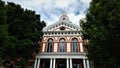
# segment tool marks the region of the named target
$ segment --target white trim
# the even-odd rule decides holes
[[[83,59],[83,67],[86,68],[86,61],[87,60]]]
[[[58,47],[57,49],[58,46],[58,43],[54,43],[54,52],[57,52]]]
[[[45,52],[47,53],[40,53],[36,55],[36,58],[61,58],[59,59],[66,58],[72,58],[79,59],[86,58],[86,53],[74,53],[76,52],[70,53],[69,52],[63,53],[57,52],[53,53],[49,53]]]
[[[86,60],[87,64],[87,68],[90,68],[89,61],[90,60]]]
[[[67,52],[70,52],[70,43],[67,43]]]
[[[50,68],[52,68],[52,59],[50,59]]]
[[[70,68],[72,68],[72,59],[70,59]]]
[[[55,68],[55,67],[56,63],[55,65],[56,59],[54,57],[53,62],[53,68]]]
[[[83,45],[84,44],[80,43],[80,52],[83,52]]]
[[[42,52],[45,52],[45,43],[43,43],[42,50]]]
[[[38,59],[38,61],[37,68],[40,68],[40,59]]]
[[[43,37],[44,36],[52,36],[50,37],[55,36],[74,36],[72,35],[77,36],[82,36],[82,32],[80,31],[44,31]]]
[[[65,26],[75,30],[79,29],[77,30],[81,30],[81,27],[75,24],[71,23],[71,21],[59,21],[55,23],[45,27],[44,29],[43,27],[43,31],[50,31],[56,28],[61,26]]]
[[[67,63],[67,68],[69,68],[69,59],[67,57],[67,62],[66,65]]]
[[[37,64],[37,59],[35,59],[34,68],[36,68]]]

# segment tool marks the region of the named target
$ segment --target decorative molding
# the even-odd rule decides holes
[[[67,40],[70,41],[70,37],[67,37]]]
[[[57,42],[58,38],[59,37],[53,37],[55,38],[54,42],[56,40]]]
[[[61,52],[63,53],[59,52],[51,53],[44,52],[46,53],[40,53],[36,55],[36,58],[60,58],[58,59],[67,58],[74,58],[79,59],[82,58],[80,59],[86,58],[86,53],[82,53],[70,52],[72,53],[66,52]]]
[[[43,27],[43,31],[52,31],[52,30],[62,26],[68,27],[68,28],[80,31],[81,29],[81,27],[77,25],[72,23],[69,21],[59,21],[55,23],[45,27],[44,29]]]
[[[46,39],[46,37],[44,37],[44,42]]]

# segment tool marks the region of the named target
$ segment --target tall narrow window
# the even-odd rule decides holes
[[[72,38],[72,51],[74,52],[78,52],[78,41],[75,37],[73,40]]]
[[[52,44],[53,40],[51,39],[49,39],[48,42],[47,52],[52,52]]]
[[[60,52],[64,52],[65,50],[65,40],[64,39],[60,39]]]

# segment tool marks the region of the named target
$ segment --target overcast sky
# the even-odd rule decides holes
[[[23,8],[27,9],[25,8],[32,10],[34,10],[36,13],[41,15],[41,20],[44,20],[47,24],[48,25],[49,25],[56,22],[57,21],[58,21],[61,14],[65,7],[68,17],[71,19],[69,20],[73,22],[72,23],[79,25],[79,21],[80,19],[85,17],[86,12],[89,6],[89,4],[91,0],[2,0],[4,1],[13,2],[17,4],[20,4]]]

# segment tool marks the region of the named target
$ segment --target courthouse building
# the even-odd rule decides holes
[[[44,32],[42,41],[40,43],[40,50],[38,54],[36,55],[34,64],[34,68],[90,68],[89,63],[89,61],[86,56],[86,52],[85,45],[86,41],[82,38],[81,27],[78,25],[73,24],[70,20],[65,11],[63,11],[63,12],[59,18],[59,20],[57,22],[45,27],[43,30],[43,32]]]

